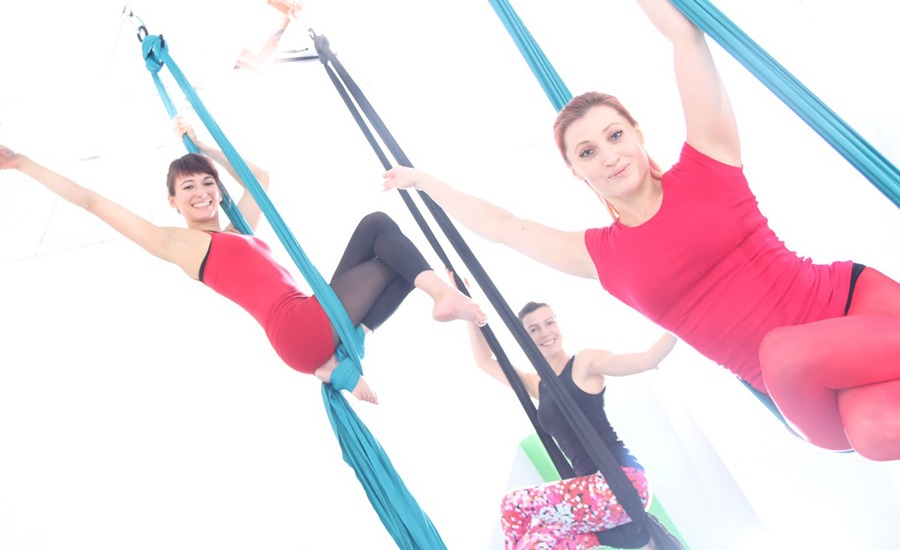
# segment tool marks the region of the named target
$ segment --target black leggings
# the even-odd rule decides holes
[[[432,269],[415,246],[401,231],[398,225],[385,213],[376,212],[367,215],[361,220],[350,239],[331,280],[330,285],[347,312],[355,326],[363,324],[373,331],[391,316],[414,287],[414,280],[421,272]],[[332,332],[336,342],[340,341],[333,327]]]

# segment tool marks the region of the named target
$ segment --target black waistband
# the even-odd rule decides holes
[[[845,307],[844,315],[847,315],[849,311],[855,286],[858,278],[866,266],[862,264],[854,263],[852,269],[849,290],[847,299]]]

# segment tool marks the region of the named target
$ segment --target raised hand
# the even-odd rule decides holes
[[[391,169],[383,174],[384,181],[383,184],[383,190],[411,188],[421,188],[422,183],[432,177],[420,171],[412,168],[402,166],[398,166]]]
[[[193,126],[186,121],[184,119],[181,115],[176,115],[173,119],[175,132],[178,138],[182,138],[186,135],[196,146],[199,143],[194,130]]]
[[[0,169],[17,169],[19,166],[19,155],[7,147],[0,145]]]

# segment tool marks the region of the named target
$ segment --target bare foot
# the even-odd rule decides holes
[[[338,363],[336,355],[332,355],[326,362],[314,371],[315,376],[325,383],[330,383],[331,376]]]
[[[455,289],[450,289],[436,299],[432,314],[433,318],[438,321],[443,322],[455,320],[463,320],[471,322],[480,327],[485,325],[487,321],[487,317],[481,309],[479,305],[472,301],[471,299]]]
[[[377,395],[370,388],[364,379],[360,377],[358,383],[351,392],[358,400],[374,404],[378,404]],[[338,363],[336,355],[332,355],[327,361],[314,372],[315,376],[325,383],[330,383],[331,376]]]
[[[378,405],[378,398],[374,391],[371,390],[364,378],[360,377],[356,386],[351,392],[358,400]]]

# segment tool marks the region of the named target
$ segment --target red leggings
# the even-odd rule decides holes
[[[858,277],[847,315],[796,326],[780,327],[767,334],[760,347],[760,362],[764,379],[770,395],[788,421],[811,443],[830,450],[853,450],[872,460],[900,460],[900,284],[868,266]]]

